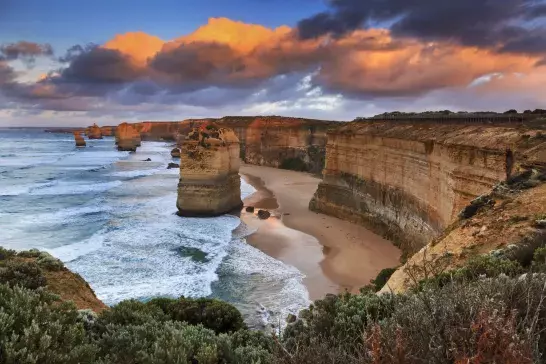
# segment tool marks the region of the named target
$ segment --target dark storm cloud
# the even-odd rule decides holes
[[[527,22],[546,16],[546,3],[542,0],[461,0],[454,1],[430,0],[330,0],[331,11],[320,13],[299,22],[298,27],[299,34],[302,39],[314,38],[326,34],[340,36],[359,28],[371,26],[379,22],[387,22],[392,24],[391,29],[394,35],[415,37],[428,40],[436,39],[455,40],[465,45],[480,46],[496,46],[513,41],[527,46],[514,48],[534,52],[546,50],[545,37],[546,31],[544,27],[534,27]]]
[[[131,63],[129,57],[116,50],[106,49],[98,47],[92,47],[92,48],[70,56],[70,65],[61,71],[61,77],[63,82],[90,83],[103,83],[110,84],[121,83],[134,80],[139,77],[139,72]]]
[[[17,59],[22,61],[29,66],[33,65],[37,57],[46,56],[53,56],[53,50],[50,44],[40,44],[31,42],[21,41],[20,42],[0,45],[0,54],[8,61],[17,60]]]

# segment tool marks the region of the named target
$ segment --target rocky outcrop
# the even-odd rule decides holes
[[[477,200],[488,201],[471,216],[459,218],[439,236],[418,252],[393,273],[381,292],[403,292],[423,279],[464,266],[470,258],[484,254],[516,260],[525,266],[529,265],[536,247],[544,246],[546,239],[546,226],[541,226],[540,218],[546,216],[546,170],[541,171],[532,168],[524,181],[518,181],[519,177],[510,179],[510,181],[495,186],[490,194],[484,195]],[[480,201],[473,201],[472,205],[476,205]]]
[[[136,151],[137,147],[141,146],[141,141],[140,134],[136,128],[131,124],[125,123],[121,123],[116,129],[116,139],[117,149],[120,151]]]
[[[178,187],[178,197],[177,202],[178,214],[182,216],[214,216],[223,214],[242,207],[240,192],[239,159],[239,141],[233,130],[210,126],[198,128],[189,133],[181,148],[180,179]]]
[[[94,124],[94,125],[86,129],[86,134],[89,140],[90,139],[101,139],[103,138],[101,128],[96,124]]]
[[[171,150],[171,157],[174,158],[180,158],[180,150],[179,148],[175,148]]]
[[[368,120],[349,123],[329,132],[323,181],[319,186],[310,204],[310,209],[362,224],[399,244],[406,254],[414,252],[439,235],[457,216],[461,209],[478,196],[491,190],[492,186],[515,173],[519,164],[525,162],[524,150],[543,143],[536,136],[540,132],[509,125],[498,126],[485,124],[474,125],[465,123],[435,122],[420,123],[397,121],[377,121]]]
[[[75,143],[76,147],[85,147],[86,145],[86,143],[82,135],[81,136],[81,132],[73,132],[74,137],[75,139]]]

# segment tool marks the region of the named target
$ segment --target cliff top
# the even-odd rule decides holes
[[[529,127],[521,125],[504,125],[472,124],[441,122],[442,121],[425,123],[413,122],[409,123],[383,120],[361,120],[348,123],[330,131],[333,134],[362,135],[366,134],[375,136],[427,142],[432,141],[437,143],[477,147],[490,149],[503,150],[507,148],[516,149],[528,149],[546,142],[546,133],[541,127],[546,127],[546,122]]]

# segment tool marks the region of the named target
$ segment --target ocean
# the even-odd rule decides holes
[[[310,303],[301,272],[267,255],[246,243],[245,237],[252,232],[236,216],[228,215],[212,218],[183,218],[175,215],[179,169],[166,170],[173,144],[164,142],[143,142],[137,153],[119,152],[114,147],[114,139],[87,140],[87,148],[76,149],[72,135],[46,133],[41,129],[0,129],[0,246],[18,250],[35,248],[47,251],[64,262],[68,268],[84,277],[101,300],[110,306],[129,298],[145,300],[155,297],[209,297],[222,299],[235,305],[242,313],[248,325],[255,328],[278,326],[289,313],[296,313]],[[241,180],[242,197],[253,194],[254,188]]]

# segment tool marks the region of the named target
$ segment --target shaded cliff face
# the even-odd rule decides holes
[[[94,125],[86,129],[86,134],[89,139],[101,139],[103,138],[101,128],[96,124],[94,124]]]
[[[310,204],[311,209],[362,224],[399,244],[406,253],[414,252],[440,234],[453,220],[461,209],[473,199],[491,190],[493,185],[507,178],[517,169],[519,160],[523,161],[523,150],[529,147],[524,142],[526,131],[516,127],[435,123],[416,124],[381,121],[363,121],[349,123],[329,133],[323,182],[319,186]]]
[[[136,151],[137,147],[141,145],[141,141],[140,134],[136,128],[131,124],[125,123],[121,123],[116,129],[115,135],[116,139],[117,149],[121,151]]]
[[[214,216],[223,214],[242,207],[240,192],[239,159],[239,141],[232,129],[210,127],[197,128],[190,132],[181,147],[180,179],[178,187],[177,207],[181,216]]]
[[[86,143],[82,135],[81,136],[81,132],[73,132],[75,140],[75,143],[76,147],[85,147],[86,145]]]
[[[216,121],[221,125],[233,128],[241,141],[241,157],[246,163],[265,166],[311,172],[317,174],[322,171],[324,165],[327,137],[326,131],[331,127],[339,124],[335,122],[307,119],[279,117],[225,117]]]

